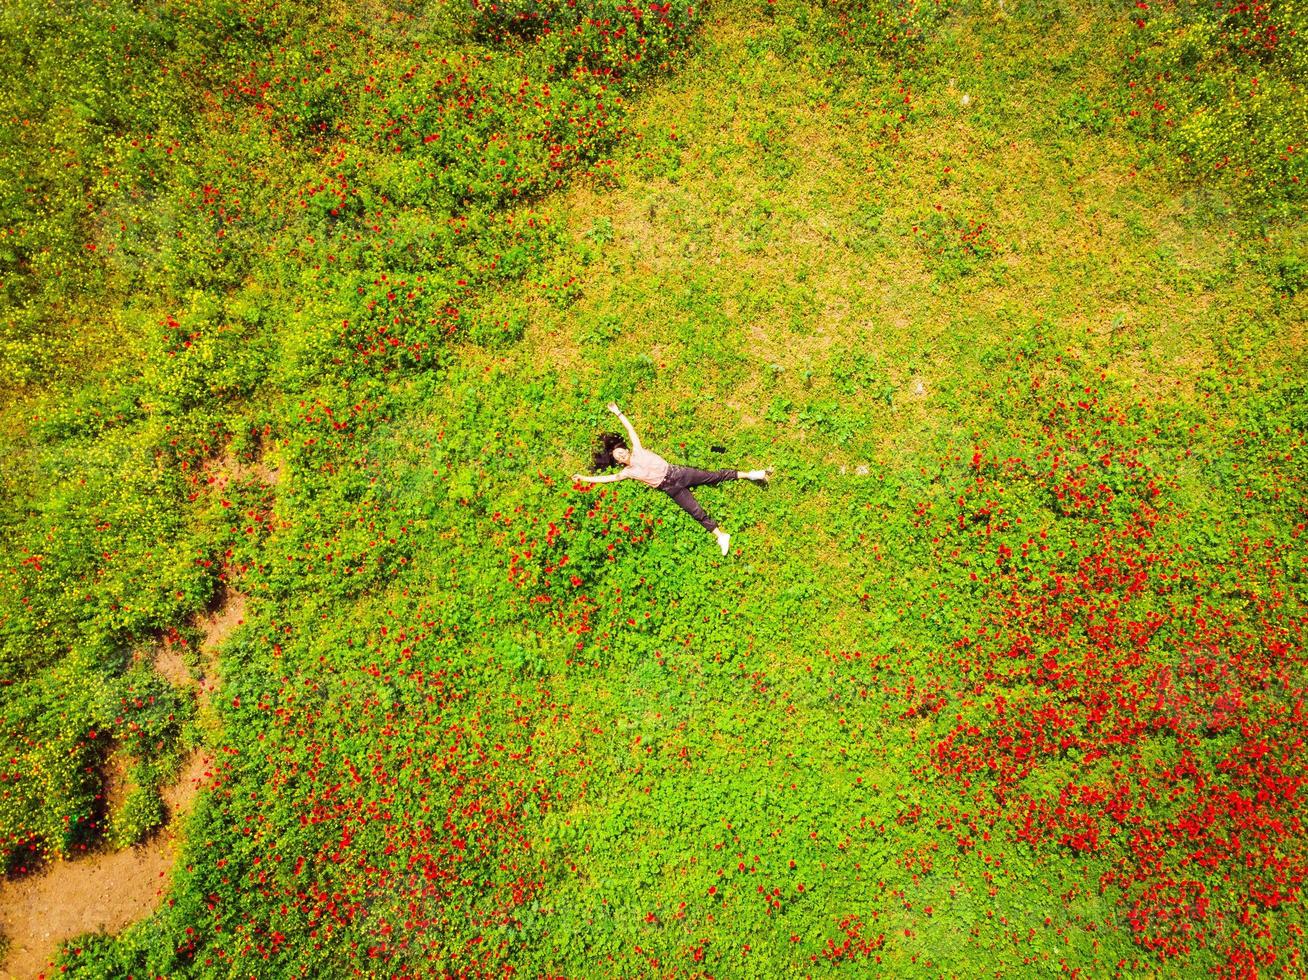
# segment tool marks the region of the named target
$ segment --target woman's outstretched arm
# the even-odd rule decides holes
[[[616,403],[610,403],[607,407],[619,420],[623,425],[631,441],[633,450],[638,450],[642,448],[640,440],[633,427]]]
[[[580,474],[574,474],[572,478],[574,482],[581,482],[595,484],[617,482],[626,479],[625,472],[600,476],[591,476]]]

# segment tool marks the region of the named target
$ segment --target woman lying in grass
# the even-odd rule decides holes
[[[573,481],[597,484],[616,482],[630,477],[665,492],[707,530],[714,534],[724,556],[729,552],[730,537],[702,508],[689,490],[694,486],[715,486],[727,480],[746,479],[765,484],[770,474],[768,470],[741,471],[732,469],[708,471],[671,464],[655,453],[643,447],[631,424],[616,404],[610,403],[607,408],[616,415],[623,425],[631,441],[630,448],[618,434],[606,433],[601,436],[601,447],[594,457],[594,469],[607,469],[616,463],[624,467],[619,473],[600,476],[573,475]]]

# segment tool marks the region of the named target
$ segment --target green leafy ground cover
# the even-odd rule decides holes
[[[63,964],[80,975],[663,975],[1302,974],[1304,436],[1301,155],[1271,149],[1296,123],[1302,14],[1291,4],[1210,12],[1110,4],[738,4],[708,6],[332,7],[6,8],[6,74],[43,73],[58,85],[5,96],[5,334],[3,692],[6,768],[0,820],[9,868],[146,833],[163,815],[150,802],[191,744],[216,745],[223,768],[186,829],[186,851],[164,908],[123,934],[71,943]],[[729,559],[669,501],[635,486],[571,488],[610,399],[622,403],[649,444],[677,463],[777,467],[772,487],[728,486],[701,499],[735,536]],[[223,649],[221,717],[209,720],[134,654],[165,635],[196,647],[190,616],[234,588],[250,595],[246,624]],[[110,751],[132,759],[138,801],[106,815],[100,773]],[[1267,94],[1250,109],[1232,83],[1255,62]],[[71,50],[102,59],[102,73],[67,74]]]

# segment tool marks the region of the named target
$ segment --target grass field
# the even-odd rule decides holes
[[[0,821],[9,871],[147,839],[167,817],[159,795],[196,745],[222,760],[181,830],[185,844],[164,905],[125,932],[70,941],[59,963],[75,976],[1089,976],[1303,976],[1304,787],[1305,229],[1296,150],[1214,170],[1191,141],[1221,114],[1144,75],[1142,50],[1187,52],[1205,20],[1111,2],[807,3],[719,0],[704,8],[664,6],[540,34],[536,17],[563,7],[289,6],[245,14],[205,3],[127,18],[187,80],[154,96],[148,127],[79,94],[75,181],[47,165],[44,212],[7,183],[6,297],[2,583],[5,775]],[[586,468],[609,401],[621,403],[647,445],[677,464],[776,468],[768,488],[733,483],[698,496],[734,538],[728,557],[666,497],[632,482],[587,490],[567,477]],[[1273,4],[1245,12],[1264,43],[1266,97],[1235,99],[1267,127],[1296,124],[1299,7]],[[154,669],[165,637],[200,674],[198,615],[240,593],[246,621],[224,644],[212,703]],[[132,774],[127,800],[107,808],[103,774],[113,760]],[[155,85],[124,56],[122,86]],[[58,108],[44,107],[43,133],[62,132]],[[1222,80],[1218,57],[1184,63]]]

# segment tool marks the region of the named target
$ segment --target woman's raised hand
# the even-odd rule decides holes
[[[622,412],[618,405],[614,402],[610,402],[606,408],[616,416],[621,416]]]

